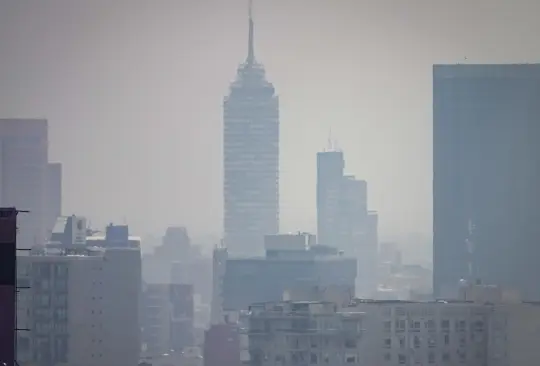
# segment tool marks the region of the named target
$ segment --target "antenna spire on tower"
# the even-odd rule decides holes
[[[248,8],[249,24],[248,48],[248,54],[246,62],[251,65],[255,62],[254,47],[254,26],[252,14],[253,8],[253,0],[249,0]]]

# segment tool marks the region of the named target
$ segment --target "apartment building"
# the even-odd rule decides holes
[[[465,302],[428,302],[424,303],[397,301],[356,300],[346,311],[350,310],[364,312],[366,316],[366,327],[369,337],[365,340],[369,345],[369,352],[363,355],[363,359],[367,364],[386,365],[458,365],[479,366],[486,365],[487,355],[487,330],[489,308],[483,305]]]
[[[364,337],[364,326],[365,314],[353,311],[341,312],[335,304],[327,302],[282,302],[274,303],[255,304],[250,309],[249,324],[248,328],[250,364],[255,366],[278,365],[290,365],[325,364],[334,366],[356,364],[362,364],[362,355],[366,353]]]
[[[510,296],[494,286],[475,286],[462,287],[460,298],[452,301],[419,302],[405,301],[353,300],[349,306],[344,307],[322,302],[287,302],[258,304],[251,307],[247,329],[251,362],[255,365],[283,365],[326,364],[339,365],[343,364],[388,366],[392,365],[495,366],[536,366],[540,357],[540,303],[521,302],[514,294]]]
[[[103,268],[105,263],[103,251],[96,250],[77,255],[66,255],[58,252],[41,255],[22,256],[18,258],[18,284],[29,289],[21,289],[18,294],[17,311],[18,328],[29,330],[19,332],[17,341],[18,361],[20,365],[29,364],[43,366],[60,364],[67,365],[90,366],[114,363],[102,353],[103,344],[109,341],[104,330],[103,307],[104,287]]]

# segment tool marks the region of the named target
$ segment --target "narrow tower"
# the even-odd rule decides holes
[[[279,229],[279,102],[272,84],[266,80],[264,67],[256,61],[254,46],[254,24],[252,14],[252,4],[250,0],[249,9],[248,50],[246,61],[238,66],[236,80],[230,86],[229,95],[224,98],[224,141],[223,145],[224,167],[224,241],[230,255],[253,255],[262,253],[264,235],[278,233]]]

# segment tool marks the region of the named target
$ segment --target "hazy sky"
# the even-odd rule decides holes
[[[222,101],[239,63],[245,58],[247,37],[247,0],[0,0],[0,117],[48,117],[50,125],[50,160],[64,163],[64,213],[86,214],[95,226],[127,220],[136,234],[158,232],[170,225],[186,225],[193,234],[222,232]],[[330,131],[345,153],[347,172],[368,180],[370,208],[379,211],[382,238],[412,232],[430,233],[432,212],[431,167],[431,64],[438,63],[475,62],[537,62],[540,58],[539,0],[368,1],[352,0],[255,0],[256,56],[263,64],[281,99],[281,221],[283,230],[316,230],[315,193],[316,152],[324,148]]]

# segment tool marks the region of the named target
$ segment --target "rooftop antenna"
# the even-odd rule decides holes
[[[332,134],[332,128],[330,127],[328,139],[328,151],[333,151],[333,147]]]
[[[254,33],[253,12],[252,14],[253,6],[253,0],[249,0],[248,7],[249,26],[248,47],[248,54],[247,58],[246,63],[250,65],[254,64],[255,60],[254,49]]]

